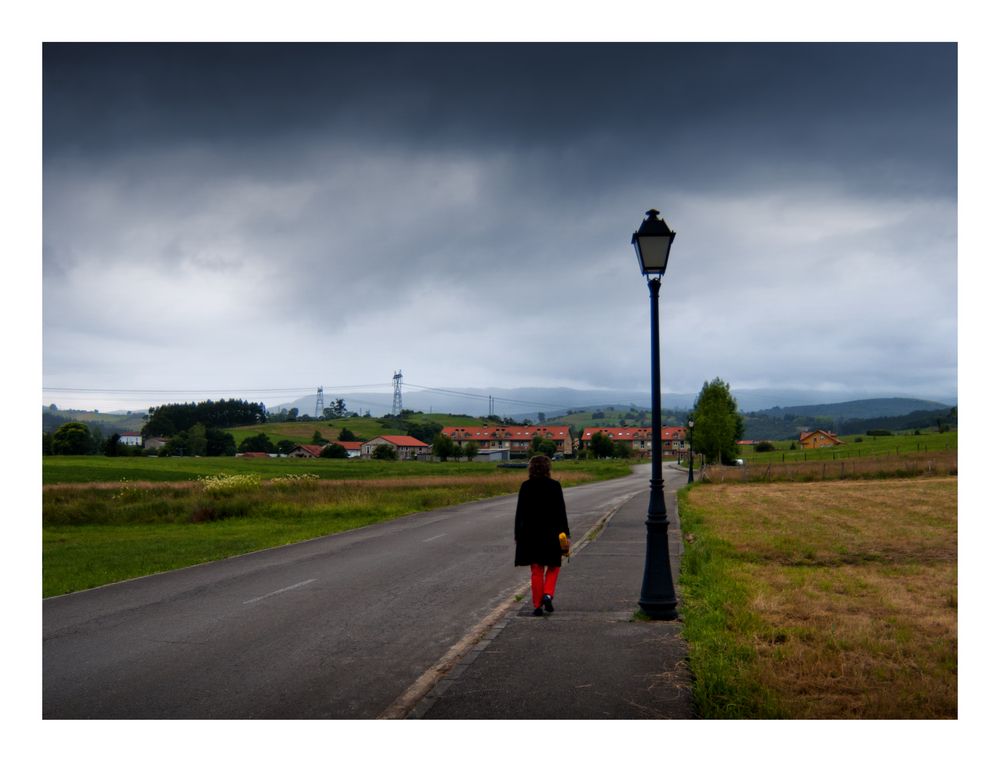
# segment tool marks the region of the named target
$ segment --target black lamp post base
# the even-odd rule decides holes
[[[644,602],[640,601],[640,608],[650,619],[658,621],[670,621],[678,619],[677,602],[667,603],[658,603]]]
[[[677,601],[671,572],[669,556],[668,529],[669,524],[666,513],[663,490],[663,480],[655,478],[651,480],[650,502],[646,523],[646,552],[643,582],[638,603],[642,611],[653,620],[672,620],[677,618]]]

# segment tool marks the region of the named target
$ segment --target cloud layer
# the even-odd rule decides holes
[[[824,388],[940,397],[957,391],[955,48],[947,45],[46,45],[44,62],[44,384],[49,388],[203,390],[388,383],[395,368],[425,386],[561,386],[642,390],[648,383],[648,297],[628,241],[647,208],[657,206],[678,233],[661,296],[665,391],[691,391],[717,375],[737,386]]]

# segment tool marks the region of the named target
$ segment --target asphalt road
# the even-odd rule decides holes
[[[43,717],[53,718],[371,718],[379,716],[471,631],[527,581],[526,569],[513,567],[513,520],[516,495],[469,503],[323,538],[45,600],[43,604]],[[629,477],[565,490],[572,535],[576,541],[626,497],[648,487],[648,467]]]

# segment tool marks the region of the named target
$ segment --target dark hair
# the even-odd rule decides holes
[[[529,478],[549,477],[551,473],[551,461],[546,455],[536,455],[531,458],[529,462]]]

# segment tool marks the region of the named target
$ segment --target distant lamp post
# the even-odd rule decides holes
[[[688,455],[689,467],[688,482],[689,484],[694,481],[693,472],[693,435],[694,421],[692,419],[688,421]]]
[[[650,295],[651,315],[652,471],[650,486],[650,497],[646,525],[646,553],[644,574],[639,604],[643,612],[653,620],[672,620],[677,618],[677,601],[671,573],[667,530],[669,524],[666,512],[662,471],[662,436],[661,413],[658,301],[661,278],[665,273],[671,246],[676,235],[659,216],[659,211],[652,208],[632,238],[641,271],[646,277]]]

